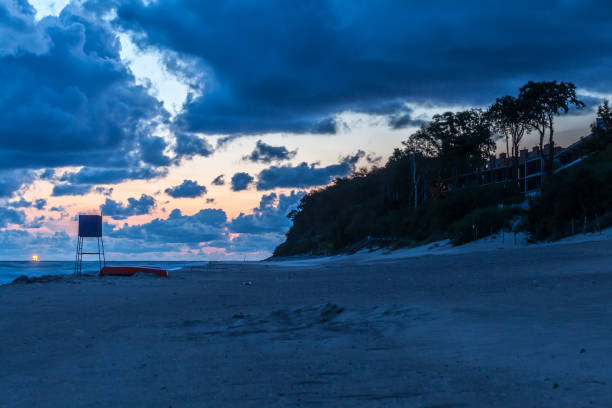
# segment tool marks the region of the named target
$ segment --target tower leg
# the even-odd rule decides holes
[[[98,250],[99,264],[99,271],[101,271],[102,267],[101,259],[100,242],[100,237],[97,237]]]
[[[103,264],[105,267],[105,253],[103,239],[104,238],[100,237],[100,241],[102,246],[102,254]]]
[[[75,258],[74,273],[74,275],[79,276],[81,275],[82,263],[82,249],[83,241],[82,237],[78,237],[77,242],[77,246]]]
[[[79,239],[77,236],[77,245],[75,259],[73,274],[76,275],[77,275],[77,266],[78,262],[79,244]]]
[[[82,273],[82,266],[83,250],[83,246],[84,242],[82,236],[80,239],[79,254],[78,273],[79,277]]]

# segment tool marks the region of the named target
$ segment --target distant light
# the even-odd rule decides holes
[[[39,262],[39,258],[38,255],[32,255],[32,261],[35,262]]]

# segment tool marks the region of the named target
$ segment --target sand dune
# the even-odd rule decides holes
[[[10,407],[82,406],[87,407],[125,406],[168,407],[237,406],[241,407],[306,406],[354,407],[551,407],[612,406],[612,240],[556,245],[393,258],[366,261],[356,256],[304,265],[220,263],[178,271],[168,279],[143,276],[128,278],[71,277],[39,283],[22,282],[0,288],[0,405]]]

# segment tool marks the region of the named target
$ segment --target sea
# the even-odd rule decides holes
[[[0,285],[9,284],[22,275],[29,277],[38,277],[46,275],[72,275],[74,271],[74,261],[42,261],[38,262],[28,261],[0,261]],[[150,266],[157,266],[171,271],[180,269],[187,266],[207,264],[207,261],[160,261],[148,262],[144,261],[132,262],[127,262],[106,262],[106,265],[127,265]],[[83,261],[82,270],[82,274],[97,274],[99,270],[99,265],[98,261]]]

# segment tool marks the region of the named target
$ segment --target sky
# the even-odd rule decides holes
[[[42,260],[73,259],[76,246],[76,214],[103,212],[107,259],[196,260],[263,259],[282,241],[291,223],[286,216],[306,193],[361,168],[384,164],[394,148],[436,113],[490,105],[499,96],[514,95],[526,81],[554,80],[574,82],[587,108],[557,119],[556,141],[563,146],[588,133],[597,105],[612,94],[612,10],[606,1],[516,1],[512,2],[361,0],[248,1],[144,0],[0,0],[0,233],[0,260],[29,259],[35,252]],[[533,134],[525,142],[525,148],[536,143]]]

